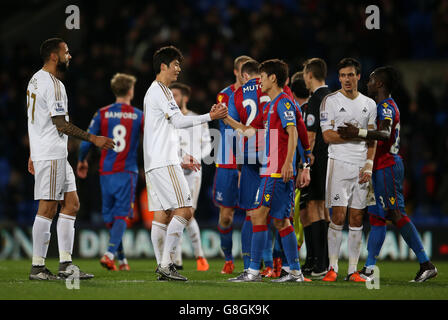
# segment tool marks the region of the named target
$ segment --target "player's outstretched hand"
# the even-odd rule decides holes
[[[33,176],[35,174],[34,167],[33,163],[30,157],[29,156],[28,164],[28,168],[29,174],[30,172]]]
[[[212,106],[210,113],[211,120],[222,119],[226,118],[228,114],[228,110],[226,106],[220,103]]]
[[[77,174],[80,178],[85,179],[87,176],[88,168],[88,164],[87,160],[83,160],[85,161],[78,161],[77,166]]]
[[[338,128],[338,132],[341,137],[345,139],[357,138],[359,133],[359,128],[350,123],[344,123],[345,126],[339,126]]]
[[[183,158],[181,165],[182,168],[194,171],[199,171],[201,168],[201,163],[197,161],[194,157],[189,154],[186,154]]]
[[[112,138],[101,136],[96,136],[92,135],[92,140],[91,142],[96,146],[103,149],[112,149],[115,147],[115,143]]]

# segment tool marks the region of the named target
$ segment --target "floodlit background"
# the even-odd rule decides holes
[[[193,87],[189,108],[199,113],[206,113],[220,90],[234,82],[233,59],[240,55],[249,55],[260,62],[272,58],[281,58],[289,64],[291,76],[307,58],[322,57],[328,64],[327,84],[336,91],[339,87],[335,66],[341,58],[351,56],[363,63],[360,91],[365,94],[368,76],[376,67],[390,64],[401,70],[403,81],[393,96],[401,112],[401,153],[405,164],[405,181],[404,190],[408,214],[422,233],[426,248],[433,257],[448,258],[448,240],[442,235],[448,228],[448,143],[447,137],[448,73],[448,0],[356,1],[231,0],[221,1],[204,0],[154,1],[69,1],[18,0],[0,2],[0,225],[1,231],[0,258],[29,256],[29,234],[37,209],[37,203],[33,199],[34,178],[26,171],[29,153],[26,112],[26,87],[30,78],[42,65],[39,54],[39,46],[47,38],[58,36],[67,42],[73,58],[63,81],[67,90],[71,122],[86,130],[94,111],[115,101],[109,86],[110,77],[117,72],[131,73],[137,77],[133,106],[142,108],[144,94],[155,76],[152,67],[152,54],[161,46],[173,44],[183,52],[185,59],[179,80]],[[78,233],[95,230],[77,242],[90,241],[107,241],[107,236],[102,236],[101,198],[97,171],[100,152],[92,152],[88,180],[76,179],[81,205],[77,220]],[[203,165],[203,180],[196,217],[204,231],[203,238],[212,247],[218,245],[213,242],[219,212],[211,201],[214,165]],[[135,213],[136,218],[128,236],[134,240],[142,230],[140,193],[144,186],[144,175],[140,174]],[[380,30],[368,30],[365,25],[366,17],[365,9],[370,3],[380,7]],[[80,11],[80,29],[66,29],[66,8],[70,5],[77,5]],[[69,160],[75,169],[79,141],[69,139]],[[237,212],[236,226],[242,221],[243,213]],[[93,256],[102,253],[99,243],[98,250],[89,252]]]

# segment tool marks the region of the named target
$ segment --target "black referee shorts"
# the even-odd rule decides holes
[[[323,156],[320,157],[316,156],[313,164],[311,167],[310,175],[311,179],[310,185],[308,187],[308,195],[307,200],[325,200],[325,193],[327,166],[328,158],[327,156],[323,157]]]

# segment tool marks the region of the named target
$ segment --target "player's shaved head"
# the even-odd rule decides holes
[[[178,82],[174,82],[168,87],[171,89],[176,89],[180,90],[181,94],[189,98],[191,94],[191,87],[185,84]]]
[[[283,61],[279,59],[269,59],[271,60],[267,60],[260,64],[259,70],[259,74],[260,73],[264,72],[269,76],[273,74],[276,76],[277,87],[282,88],[285,86],[286,81],[288,77],[289,71],[288,65]]]
[[[176,60],[177,60],[182,63],[183,57],[183,56],[179,49],[173,46],[167,46],[161,48],[154,53],[153,58],[153,67],[156,74],[159,74],[161,70],[161,65],[164,64],[168,66],[169,68],[170,63]]]
[[[52,38],[45,40],[41,45],[40,50],[40,54],[42,59],[44,63],[48,61],[50,59],[51,53],[58,53],[60,49],[60,43],[64,43],[65,42],[63,39],[59,38]]]
[[[380,67],[374,70],[372,74],[372,76],[382,83],[387,91],[387,92],[392,93],[390,92],[394,91],[397,86],[399,79],[399,74],[397,70],[393,67],[391,66],[383,66],[385,67]]]
[[[241,68],[241,72],[242,74],[245,73],[249,74],[251,76],[258,74],[259,64],[257,61],[252,59],[245,62],[243,64]]]
[[[237,57],[234,61],[234,70],[238,71],[241,65],[247,61],[252,60],[254,59],[249,56],[245,55],[244,55]]]

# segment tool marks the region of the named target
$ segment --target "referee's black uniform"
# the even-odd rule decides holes
[[[308,131],[316,133],[315,141],[312,153],[315,159],[310,171],[311,182],[307,189],[307,194],[306,201],[315,200],[325,200],[325,194],[326,176],[328,157],[328,144],[325,143],[320,125],[320,105],[325,96],[333,92],[326,86],[322,86],[314,91],[308,101],[307,109],[305,109],[303,118]],[[311,224],[307,232],[309,235],[312,248],[311,258],[315,261],[307,261],[308,266],[308,270],[314,273],[321,273],[327,270],[328,264],[328,244],[327,240],[328,224],[324,219]]]

